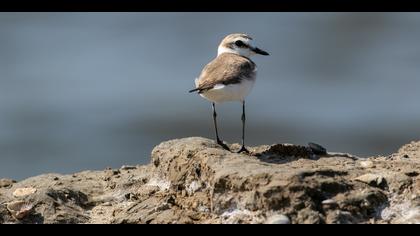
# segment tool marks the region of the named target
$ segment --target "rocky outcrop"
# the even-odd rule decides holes
[[[403,147],[395,154],[384,157],[359,158],[347,154],[337,153],[327,153],[319,146],[312,144],[308,147],[283,144],[250,147],[250,155],[232,153],[222,149],[211,140],[200,138],[184,138],[161,143],[152,151],[151,164],[142,166],[124,166],[119,169],[109,169],[102,171],[87,171],[71,175],[47,174],[17,182],[5,179],[0,180],[0,223],[268,223],[272,224],[307,223],[420,223],[420,142],[414,142]],[[239,149],[239,145],[234,144],[230,147]]]

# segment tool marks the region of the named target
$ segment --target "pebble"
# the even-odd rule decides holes
[[[206,212],[206,213],[210,212],[210,209],[205,206],[201,205],[199,206],[198,206],[197,210],[200,212]]]
[[[32,187],[29,187],[25,188],[18,188],[13,192],[13,196],[16,197],[23,197],[33,194],[37,191],[37,189]]]
[[[111,202],[103,202],[105,203],[101,204],[103,206],[112,206]]]
[[[265,224],[289,224],[291,223],[289,218],[285,215],[281,214],[277,214],[277,215],[270,216],[266,221]]]
[[[361,161],[360,163],[361,167],[366,168],[371,168],[375,167],[374,163],[372,161],[366,160],[368,161]]]

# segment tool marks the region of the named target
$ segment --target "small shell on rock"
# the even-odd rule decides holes
[[[286,215],[280,214],[276,214],[278,215],[273,215],[266,219],[265,224],[290,224],[290,220]]]
[[[27,187],[29,188],[19,188],[14,191],[13,194],[14,197],[23,197],[33,194],[37,191],[37,189],[32,187]]]
[[[126,170],[130,170],[138,168],[136,166],[124,165],[119,169]]]
[[[7,204],[7,208],[8,210],[15,219],[21,219],[27,216],[33,208],[34,206],[31,204],[24,201],[15,201]]]
[[[327,205],[331,205],[336,204],[336,201],[333,199],[327,199],[323,201],[322,200],[322,204]]]

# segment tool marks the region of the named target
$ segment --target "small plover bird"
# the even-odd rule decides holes
[[[217,117],[215,105],[223,102],[232,101],[240,101],[242,104],[242,146],[238,153],[245,152],[249,152],[245,147],[245,99],[251,90],[255,82],[257,69],[256,64],[249,57],[255,54],[268,55],[268,53],[251,44],[252,38],[246,34],[237,33],[228,35],[224,38],[218,47],[217,57],[204,67],[199,77],[195,79],[195,88],[188,92],[198,92],[198,94],[211,102],[213,110],[213,119],[216,136],[216,142],[228,151],[229,147],[219,138],[216,116]]]

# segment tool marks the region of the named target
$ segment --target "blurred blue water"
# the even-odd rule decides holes
[[[247,140],[250,145],[283,142],[302,144],[317,142],[334,151],[346,151],[365,156],[393,153],[403,144],[420,137],[420,94],[418,90],[420,86],[420,14],[414,13],[0,13],[0,177],[22,178],[46,172],[68,173],[86,169],[100,169],[128,164],[147,163],[153,146],[168,139],[190,136],[213,137],[210,104],[198,96],[187,93],[203,66],[215,57],[218,43],[228,33],[245,32],[253,36],[256,44],[271,53],[271,57],[256,57],[255,61],[259,66],[257,83],[247,102]],[[230,142],[240,142],[240,105],[235,103],[218,106],[222,138]]]

